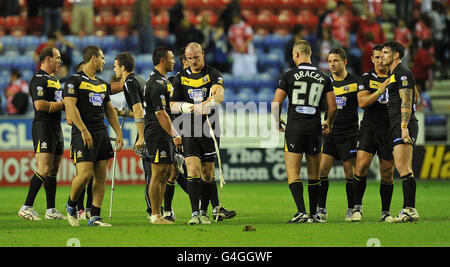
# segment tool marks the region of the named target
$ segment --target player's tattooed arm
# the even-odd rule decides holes
[[[414,101],[413,98],[413,92],[415,92],[411,89],[405,88],[406,89],[401,89],[400,88],[399,93],[401,100],[401,118],[402,128],[406,128],[411,117],[411,114]]]

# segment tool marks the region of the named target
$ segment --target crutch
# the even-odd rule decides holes
[[[111,191],[110,204],[109,215],[109,219],[112,219],[112,208],[113,204],[114,186],[115,176],[117,160],[117,152],[115,148],[114,149],[114,154],[113,165],[113,169],[111,185]],[[121,130],[123,126],[126,118],[127,117],[123,116],[120,126],[120,128]],[[110,138],[111,141],[116,141],[116,138]]]

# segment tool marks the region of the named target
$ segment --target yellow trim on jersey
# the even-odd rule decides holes
[[[200,87],[210,82],[211,81],[209,75],[209,74],[207,75],[202,77],[198,79],[192,79],[182,76],[181,79],[181,84],[193,87]]]
[[[285,152],[289,152],[288,149],[286,139],[285,141],[285,145],[284,150]]]
[[[51,80],[47,80],[47,87],[53,87],[51,88],[61,89],[61,85],[59,81],[60,80],[55,81]]]
[[[392,74],[389,78],[389,80],[388,85],[392,83],[395,83],[396,82],[395,75],[396,74]]]
[[[381,84],[383,83],[377,81],[371,80],[370,80],[369,84],[369,88],[375,89],[379,89]]]
[[[79,89],[85,90],[89,90],[97,93],[104,92],[108,91],[107,90],[106,84],[94,85],[90,83],[88,83],[84,81],[82,81],[79,87]]]
[[[159,163],[159,150],[158,148],[155,156],[154,164],[155,163]]]
[[[38,145],[35,153],[38,154],[36,153],[40,153],[40,139],[38,142]]]
[[[334,91],[336,95],[337,96],[353,92],[357,92],[358,88],[358,87],[357,83],[353,83],[344,86],[338,87],[333,86]],[[347,90],[344,88],[348,87],[348,89]]]

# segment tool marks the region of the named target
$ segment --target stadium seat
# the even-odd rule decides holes
[[[271,88],[261,88],[256,96],[256,101],[261,102],[270,102],[273,100],[275,89]]]
[[[176,4],[177,0],[152,0],[151,3],[151,10],[167,10],[171,8],[172,6]]]
[[[16,58],[15,58],[12,64],[12,67],[15,68],[19,69],[22,71],[28,70],[33,72],[36,70],[36,66],[33,60],[33,58],[31,58],[28,56],[20,56]]]
[[[65,35],[64,37],[66,40],[74,45],[76,49],[79,48],[80,44],[80,40],[78,36],[74,35]]]
[[[151,21],[151,25],[155,28],[165,28],[168,26],[169,20],[169,15],[167,11],[163,11],[165,12],[161,12],[155,16],[152,16]]]
[[[277,87],[278,83],[278,79],[273,77],[268,73],[261,73],[260,75],[259,73],[257,80],[259,81],[258,86],[260,88],[271,88],[275,89]]]
[[[12,65],[12,58],[11,58],[6,55],[0,55],[0,70],[3,74],[3,71],[8,71],[11,69]],[[9,74],[8,75],[9,77]]]
[[[13,50],[18,51],[20,50],[19,45],[20,39],[17,37],[9,35],[6,35],[1,38],[1,41],[3,45],[3,49],[4,51]]]
[[[89,35],[80,38],[79,43],[81,50],[85,50],[83,49],[90,45],[94,45],[101,46],[101,38],[97,36],[93,35]]]
[[[9,31],[10,35],[17,36],[22,36],[26,34],[27,26],[27,22],[25,18],[21,16],[7,16],[5,20],[5,25],[6,27]]]
[[[252,39],[253,44],[256,49],[265,49],[265,38],[267,37],[259,34],[254,34],[253,37],[253,41]]]
[[[20,38],[19,43],[19,47],[20,51],[24,52],[27,51],[35,51],[38,46],[39,46],[40,42],[40,41],[39,37],[31,35],[27,35]]]
[[[265,47],[270,51],[274,49],[284,49],[285,46],[287,42],[287,40],[282,36],[278,34],[270,34],[266,36],[264,43]]]
[[[140,54],[135,57],[136,65],[136,71],[137,73],[141,73],[145,71],[146,70],[150,69],[150,71],[154,67],[152,59],[152,54]]]
[[[251,9],[253,10],[259,7],[259,1],[257,0],[241,0],[240,3],[242,9]]]
[[[101,48],[102,48],[104,52],[108,53],[109,51],[117,49],[119,45],[119,39],[112,35],[106,35],[108,36],[104,36],[101,40]]]
[[[254,99],[252,99],[253,92],[253,88],[246,88],[242,87],[237,90],[237,94],[235,96],[235,101],[233,102],[243,102],[245,103]]]

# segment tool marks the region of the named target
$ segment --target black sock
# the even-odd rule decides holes
[[[393,193],[393,183],[386,183],[382,181],[381,180],[380,189],[380,194],[382,206],[382,211],[388,211],[390,210],[390,206]]]
[[[167,184],[164,197],[164,211],[171,211],[172,209],[172,202],[174,194],[175,188],[175,182],[173,183],[168,181]]]
[[[75,208],[77,206],[77,202],[76,201],[72,201],[69,195],[68,202],[67,203],[69,207]]]
[[[206,212],[209,204],[211,190],[210,187],[210,183],[208,183],[202,180],[200,180],[200,197],[201,201],[200,210]]]
[[[86,208],[92,208],[92,191],[93,183],[93,179],[91,179],[88,184],[86,191],[87,199]]]
[[[366,187],[367,182],[366,181],[366,176],[359,176],[355,174],[354,173],[353,185],[354,201],[354,205],[362,205],[362,202]]]
[[[320,186],[318,203],[318,207],[322,208],[326,208],[326,203],[327,195],[329,184],[328,176],[324,176],[326,177],[320,177]]]
[[[191,206],[192,212],[197,212],[199,211],[200,191],[200,177],[196,176],[198,177],[188,177],[187,180],[187,187],[188,189]]]
[[[92,204],[91,212],[90,212],[92,217],[95,216],[100,216],[101,210],[101,208],[97,207],[96,207],[93,205]]]
[[[177,182],[185,193],[188,194],[187,184],[187,180],[185,176],[186,175],[180,174],[179,173],[177,180]]]
[[[55,201],[57,185],[57,177],[55,176],[50,176],[49,174],[45,180],[44,184],[44,188],[46,193],[47,207],[47,209],[55,208]]]
[[[320,180],[308,180],[308,189],[309,201],[310,211],[310,215],[315,215],[316,213],[316,208],[318,203],[318,199],[320,190],[320,184],[321,184]]]
[[[353,185],[353,179],[351,178],[346,178],[346,192],[347,196],[348,208],[354,209],[354,202]]]
[[[297,180],[295,180],[291,183],[289,185],[290,190],[297,208],[298,213],[306,213],[306,211],[303,196],[303,185],[301,180],[299,179]]]
[[[416,184],[415,179],[413,173],[410,173],[406,175],[401,177],[402,183],[403,188],[404,208],[408,207],[415,208],[415,204]]]
[[[218,193],[216,181],[213,178],[213,181],[209,184],[210,188],[210,197],[209,199],[211,203],[211,206],[214,208],[220,205],[220,202],[218,197]]]
[[[86,209],[84,207],[84,198],[86,190],[86,188],[82,188],[84,189],[82,190],[77,202],[77,210],[82,210]]]
[[[31,179],[30,182],[30,184],[27,196],[25,203],[25,206],[33,206],[34,202],[35,199],[45,179],[42,176],[35,172],[35,173]]]

